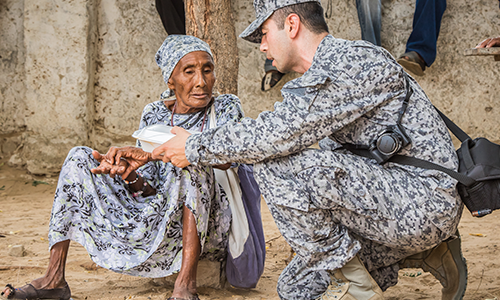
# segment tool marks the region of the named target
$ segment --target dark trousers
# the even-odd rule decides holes
[[[436,57],[436,44],[440,30],[441,20],[446,8],[446,0],[416,0],[416,7],[413,22],[413,30],[407,42],[405,52],[414,51],[421,55],[427,66],[431,66]]]
[[[185,23],[185,13],[184,4],[183,0],[156,0],[156,8],[160,16],[163,25],[165,29],[168,34],[186,34]]]

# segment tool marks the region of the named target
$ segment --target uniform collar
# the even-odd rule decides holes
[[[332,72],[336,65],[332,63],[332,58],[331,56],[332,50],[338,42],[332,35],[327,35],[322,40],[317,49],[310,67],[301,77],[290,81],[284,85],[283,89],[290,89],[310,87],[324,84],[329,79],[333,81],[337,76],[336,72]]]

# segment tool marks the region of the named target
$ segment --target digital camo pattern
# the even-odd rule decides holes
[[[319,295],[328,284],[313,280],[328,277],[318,273],[343,266],[355,253],[359,253],[373,276],[384,289],[396,282],[397,276],[395,262],[406,256],[431,247],[453,234],[459,221],[462,205],[455,188],[456,181],[444,173],[391,163],[380,166],[373,160],[357,156],[338,148],[340,142],[367,145],[387,126],[395,124],[405,93],[404,71],[387,51],[362,41],[346,41],[327,35],[318,48],[311,66],[303,76],[287,83],[282,89],[283,101],[276,103],[274,112],[262,112],[256,120],[245,118],[240,124],[220,127],[208,132],[190,136],[186,144],[186,154],[190,162],[196,165],[217,164],[228,162],[254,163],[255,178],[281,232],[298,255],[284,271],[278,284],[281,298],[290,299]],[[410,77],[410,84],[414,91],[401,123],[412,140],[412,144],[399,153],[420,158],[456,170],[458,162],[448,131],[419,85]],[[321,149],[306,149],[318,141]]]
[[[175,167],[169,163],[151,162],[137,170],[157,192],[154,196],[134,198],[121,178],[117,177],[113,179],[106,175],[93,175],[89,169],[99,166],[98,162],[92,157],[91,149],[84,147],[76,147],[70,151],[61,171],[52,211],[49,232],[50,247],[59,242],[70,239],[82,244],[87,250],[95,263],[113,271],[132,275],[148,277],[165,277],[180,270],[182,259],[182,208],[185,204],[194,214],[202,249],[202,257],[217,260],[225,259],[231,216],[228,200],[222,188],[216,184],[212,168],[208,166],[192,166],[182,169]],[[239,121],[243,115],[239,99],[233,95],[221,95],[214,102],[218,125]],[[139,128],[158,123],[170,124],[171,113],[161,100],[145,106]],[[205,112],[201,112],[193,114],[174,114],[174,124],[179,124],[189,119],[200,120],[185,129],[200,130],[203,119],[196,116]]]
[[[327,150],[308,149],[284,158],[265,161],[254,167],[256,177],[262,190],[271,191],[264,196],[277,225],[285,238],[297,254],[281,275],[278,286],[278,292],[283,299],[313,299],[319,296],[329,284],[328,270],[332,271],[341,267],[358,252],[374,278],[384,290],[397,283],[397,262],[403,258],[430,248],[450,236],[450,233],[442,231],[432,221],[432,216],[423,210],[415,200],[427,199],[429,193],[435,193],[434,201],[449,201],[440,195],[448,192],[440,186],[434,191],[430,191],[418,176],[409,176],[406,170],[382,168],[363,157]],[[310,203],[307,211],[276,204],[280,200],[291,192],[291,185],[297,198]],[[451,227],[456,228],[460,218],[453,218],[450,222]],[[326,281],[319,280],[324,277]]]
[[[315,2],[322,3],[318,0],[254,0],[253,4],[256,14],[256,19],[238,36],[248,41],[255,43],[260,43],[262,38],[262,33],[260,29],[261,25],[272,15],[274,11],[284,7],[296,4],[308,2]]]
[[[169,35],[160,47],[156,54],[155,59],[157,64],[162,71],[163,80],[167,83],[177,63],[186,55],[191,52],[200,51],[205,51],[213,57],[212,53],[208,44],[197,37],[186,35]],[[161,98],[164,99],[168,98],[174,95],[173,92],[168,89],[162,93]]]

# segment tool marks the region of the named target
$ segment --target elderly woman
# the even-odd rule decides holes
[[[50,253],[49,265],[45,275],[18,289],[8,285],[1,294],[8,299],[70,299],[70,290],[65,279],[65,265],[70,240],[76,241],[85,247],[96,264],[116,272],[142,277],[163,277],[179,272],[172,295],[169,299],[198,299],[196,292],[196,269],[199,256],[215,260],[225,260],[228,234],[231,218],[229,204],[224,192],[215,181],[212,167],[190,167],[181,169],[160,161],[152,161],[134,171],[124,173],[123,169],[131,169],[126,160],[121,159],[118,168],[109,161],[109,157],[85,147],[76,147],[70,151],[62,167],[54,201],[49,229]],[[198,38],[181,35],[169,35],[156,54],[156,59],[168,88],[162,95],[162,100],[151,103],[144,108],[139,128],[154,124],[177,126],[194,131],[202,131],[209,128],[211,105],[215,108],[217,125],[239,121],[243,116],[239,99],[233,95],[212,96],[212,89],[215,81],[214,64],[209,46]],[[129,146],[125,151],[131,151],[149,161],[149,154]]]

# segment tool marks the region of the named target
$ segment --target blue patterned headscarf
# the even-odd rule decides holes
[[[207,43],[196,37],[187,35],[169,35],[165,40],[157,52],[155,58],[157,65],[161,68],[164,81],[168,84],[168,81],[177,63],[186,55],[191,52],[200,51],[205,51],[213,58],[209,45]],[[172,91],[168,89],[161,94],[161,99],[165,99],[175,95]]]

